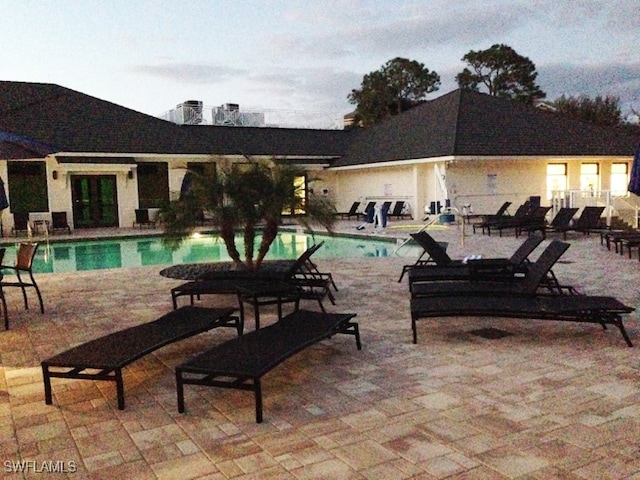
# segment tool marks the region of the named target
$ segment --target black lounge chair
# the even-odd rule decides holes
[[[516,250],[510,258],[492,258],[470,259],[466,263],[447,266],[429,265],[418,268],[412,268],[409,272],[409,285],[420,282],[443,281],[477,281],[481,280],[504,281],[513,281],[517,275],[525,275],[530,264],[528,257],[538,246],[543,241],[543,237],[539,235],[533,235],[528,237]]]
[[[154,321],[128,328],[90,341],[70,349],[46,360],[41,363],[44,381],[45,403],[52,404],[51,378],[61,378],[111,381],[116,382],[118,405],[119,410],[125,409],[124,389],[122,369],[136,360],[164,346],[218,327],[232,327],[237,330],[238,336],[242,334],[243,326],[237,316],[232,316],[237,308],[206,308],[187,306],[168,313]]]
[[[481,295],[483,296],[411,298],[411,324],[413,336],[413,343],[417,344],[417,321],[422,318],[465,317],[497,317],[521,319],[564,321],[601,324],[604,330],[608,324],[618,328],[629,348],[633,345],[623,325],[622,315],[631,313],[636,309],[626,306],[613,297],[578,295],[560,295],[525,297],[517,297],[498,295]]]
[[[571,223],[575,215],[579,209],[570,207],[562,207],[556,214],[550,223],[540,230],[546,237],[546,232],[553,233],[562,233],[566,241],[567,233],[572,228]]]
[[[337,212],[336,215],[341,217],[341,219],[351,219],[349,218],[354,217],[358,218],[360,214],[358,211],[361,202],[357,201],[355,201],[352,205],[348,212]]]
[[[527,296],[535,296],[541,288],[550,293],[563,294],[567,290],[572,293],[571,287],[560,286],[551,268],[568,248],[570,244],[554,239],[545,249],[534,263],[533,261],[521,281],[508,283],[484,280],[480,281],[454,282],[448,281],[434,282],[418,282],[410,285],[411,297],[464,296],[478,295]]]
[[[286,271],[274,274],[257,272],[225,272],[220,276],[211,274],[201,279],[184,283],[171,289],[173,307],[177,309],[177,298],[181,296],[189,296],[191,304],[202,295],[231,294],[236,294],[238,288],[253,289],[264,283],[284,282],[297,288],[300,298],[306,300],[316,300],[320,307],[324,311],[323,301],[326,296],[335,305],[335,299],[331,291],[333,280],[330,274],[314,273],[308,263],[311,257],[325,242],[321,242],[306,250],[296,261],[292,263]]]
[[[411,238],[424,249],[414,264],[408,264],[403,266],[401,274],[397,283],[401,282],[405,274],[415,268],[419,268],[433,264],[441,266],[449,265],[452,261],[446,252],[448,246],[448,242],[437,241],[426,232],[422,231],[416,233],[410,234]]]
[[[28,233],[30,228],[29,216],[28,212],[24,213],[22,212],[13,212],[13,218],[14,224],[12,228],[12,231],[15,237],[21,232]]]
[[[26,288],[34,288],[38,297],[41,313],[44,314],[44,306],[42,296],[38,285],[33,274],[33,263],[39,244],[35,242],[20,242],[16,256],[16,260],[14,265],[0,265],[0,269],[3,273],[0,283],[0,299],[3,305],[5,325],[6,329],[9,329],[6,299],[4,293],[4,288],[20,288],[22,292],[25,309],[28,309],[28,300]],[[8,279],[5,277],[7,271],[15,276]],[[29,278],[24,278],[26,274]]]
[[[509,201],[505,201],[498,209],[495,214],[482,214],[474,213],[466,215],[466,221],[472,224],[473,228],[473,232],[475,233],[476,226],[482,228],[482,224],[502,217],[509,216],[507,210],[513,203]]]
[[[583,235],[588,235],[593,232],[599,232],[606,228],[606,226],[601,216],[605,209],[605,207],[597,206],[585,206],[577,220],[569,231],[573,231],[583,233]]]
[[[504,202],[495,214],[484,215],[482,214],[475,214],[470,216],[471,219],[481,218],[481,222],[472,221],[473,233],[476,233],[476,228],[481,228],[484,235],[485,231],[485,228],[490,235],[490,229],[492,225],[506,218],[512,218],[507,213],[508,208],[511,206],[512,202]],[[525,214],[530,207],[530,202],[527,201],[520,205],[513,216],[518,217]]]
[[[504,217],[495,221],[488,229],[489,234],[492,229],[498,231],[501,237],[504,230],[508,230],[513,229],[517,238],[523,232],[528,232],[543,231],[546,223],[545,218],[552,206],[533,206],[520,215],[511,217]]]
[[[298,310],[269,326],[248,333],[219,345],[176,367],[176,376],[178,411],[182,414],[185,410],[184,385],[200,385],[253,391],[255,396],[255,406],[256,422],[260,424],[263,420],[263,409],[261,377],[295,354],[316,343],[340,333],[354,335],[358,351],[361,347],[358,324],[352,321],[356,313],[334,314]]]
[[[412,217],[410,213],[406,211],[406,203],[403,201],[396,201],[393,210],[387,214],[388,218],[396,218],[398,219],[407,218],[407,217],[411,219]]]
[[[147,226],[151,228],[155,228],[156,221],[150,219],[149,213],[149,209],[135,209],[135,220],[133,224],[134,228],[137,223],[141,229],[143,226]]]
[[[58,231],[64,231],[71,235],[72,231],[67,219],[67,213],[63,211],[60,212],[52,212],[51,215],[52,222],[51,223],[51,232],[54,233]]]

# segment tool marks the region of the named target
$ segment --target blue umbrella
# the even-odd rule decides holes
[[[0,177],[0,211],[5,209],[9,207],[8,199],[6,194],[5,187],[3,180]]]
[[[630,176],[630,180],[628,188],[628,191],[637,195],[640,195],[640,144],[636,149],[633,162]]]

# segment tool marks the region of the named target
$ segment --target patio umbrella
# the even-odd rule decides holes
[[[628,188],[628,191],[637,195],[640,195],[640,144],[636,149],[633,162],[630,176],[630,180]]]

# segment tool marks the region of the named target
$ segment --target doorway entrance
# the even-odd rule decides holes
[[[116,181],[116,175],[71,175],[73,211],[74,227],[81,228],[114,227],[119,226]]]

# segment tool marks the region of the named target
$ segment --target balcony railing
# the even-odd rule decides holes
[[[203,106],[194,102],[190,104],[181,104],[176,108],[163,113],[159,117],[174,123],[182,125],[209,125],[251,127],[290,128],[330,130],[339,130],[344,129],[343,115],[319,112],[290,110],[262,109],[253,108],[249,109],[231,108],[224,106],[217,107]]]

